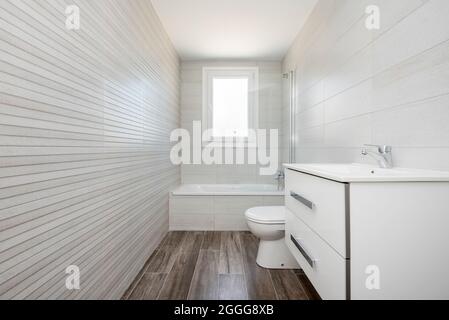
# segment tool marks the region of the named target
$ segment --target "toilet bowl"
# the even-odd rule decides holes
[[[260,266],[269,269],[298,269],[299,267],[297,262],[289,251],[285,242],[285,223],[286,217],[285,212],[286,208],[282,206],[278,206],[274,207],[257,207],[247,210],[245,214],[250,231],[260,240],[256,263]]]

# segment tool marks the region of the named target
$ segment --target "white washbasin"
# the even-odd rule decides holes
[[[444,172],[428,170],[402,168],[384,169],[372,166],[359,164],[285,164],[284,167],[294,170],[341,182],[422,182],[449,181],[449,172]]]

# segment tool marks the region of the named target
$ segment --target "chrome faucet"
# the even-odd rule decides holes
[[[382,168],[389,169],[393,168],[392,146],[382,145],[375,145],[365,144],[365,147],[371,147],[377,148],[377,153],[372,151],[369,151],[365,148],[362,151],[362,155],[366,156],[368,155],[372,157],[377,160],[380,167]]]
[[[285,175],[283,171],[281,170],[280,169],[276,175],[275,180],[279,181],[278,182],[278,191],[283,190],[284,188],[285,179]]]

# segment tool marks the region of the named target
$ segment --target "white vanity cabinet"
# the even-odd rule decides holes
[[[286,236],[287,245],[322,298],[326,300],[361,299],[449,299],[449,174],[425,171],[385,170],[352,165],[286,165],[286,205],[287,209]]]
[[[346,223],[348,185],[292,170],[286,170],[286,204],[287,210],[286,233],[286,239],[288,247],[320,295],[324,299],[349,299],[347,288],[348,253]]]

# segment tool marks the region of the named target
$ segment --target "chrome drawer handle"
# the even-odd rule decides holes
[[[301,253],[311,267],[314,268],[315,266],[316,260],[311,257],[299,242],[298,238],[297,240],[292,234],[291,236],[291,240],[297,248]]]
[[[304,205],[310,209],[313,210],[314,206],[315,207],[314,203],[310,201],[296,193],[291,191],[290,193],[291,197],[292,197],[303,204]]]

